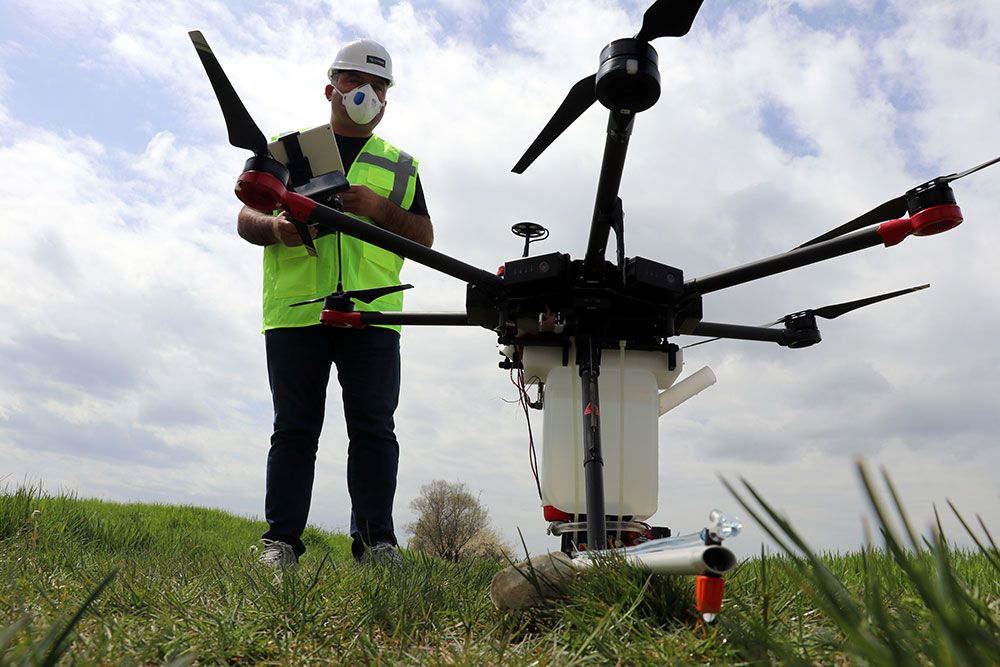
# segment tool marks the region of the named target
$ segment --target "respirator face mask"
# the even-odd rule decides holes
[[[332,90],[341,95],[344,106],[350,119],[359,125],[366,125],[373,121],[385,105],[385,101],[380,101],[371,84],[366,84],[347,92],[342,92],[334,86]]]

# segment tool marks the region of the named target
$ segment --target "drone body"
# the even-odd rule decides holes
[[[927,236],[952,229],[963,221],[950,183],[1000,160],[994,160],[964,172],[931,180],[788,252],[701,277],[686,279],[682,269],[655,259],[625,256],[623,205],[618,193],[635,116],[655,104],[660,94],[657,53],[649,41],[688,33],[702,0],[657,0],[647,11],[638,35],[612,42],[601,51],[598,72],[577,82],[555,114],[513,169],[521,174],[561,133],[597,100],[609,110],[607,135],[586,252],[581,259],[557,251],[529,257],[529,243],[542,232],[524,225],[514,231],[526,239],[523,257],[507,261],[496,275],[357,220],[290,189],[288,169],[268,154],[259,134],[201,35],[191,34],[226,115],[232,144],[254,151],[236,185],[237,196],[248,206],[263,211],[285,209],[297,223],[350,234],[467,283],[465,309],[449,313],[386,313],[354,310],[350,298],[361,298],[357,292],[339,292],[329,297],[321,320],[329,325],[360,327],[372,324],[409,324],[483,327],[510,353],[501,366],[524,375],[527,382],[545,386],[545,435],[542,495],[549,520],[566,525],[553,532],[574,537],[563,541],[563,550],[580,557],[586,539],[592,552],[604,549],[607,540],[631,545],[639,562],[652,563],[668,551],[693,545],[658,541],[665,535],[641,523],[656,511],[659,392],[670,387],[682,371],[682,354],[674,340],[682,335],[772,342],[790,348],[808,347],[821,341],[817,318],[830,319],[864,306],[922,289],[927,285],[790,314],[764,327],[705,321],[704,297],[712,292],[868,248],[895,246],[909,236]],[[672,561],[662,571],[720,576],[736,562],[729,553],[717,546],[735,530],[718,516],[698,536],[697,557],[681,566]],[[605,257],[612,230],[616,238],[615,262]]]

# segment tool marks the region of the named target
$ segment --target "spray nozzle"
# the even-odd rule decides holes
[[[720,544],[725,539],[735,537],[740,534],[742,527],[741,521],[735,516],[726,514],[717,509],[713,509],[709,515],[709,523],[701,530],[700,535],[706,545]]]

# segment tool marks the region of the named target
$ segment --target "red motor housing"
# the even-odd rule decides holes
[[[918,236],[927,236],[947,231],[961,224],[963,217],[958,204],[942,204],[919,211],[908,218],[892,220],[880,224],[876,230],[886,247],[898,244],[908,236],[912,234]]]

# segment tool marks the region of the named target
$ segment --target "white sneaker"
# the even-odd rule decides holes
[[[297,564],[298,560],[291,545],[277,540],[262,539],[263,549],[258,559],[259,563],[275,567],[293,566]]]
[[[360,558],[359,563],[363,565],[371,565],[387,567],[400,567],[405,564],[398,550],[393,544],[386,542],[381,542],[372,547],[367,548]]]

